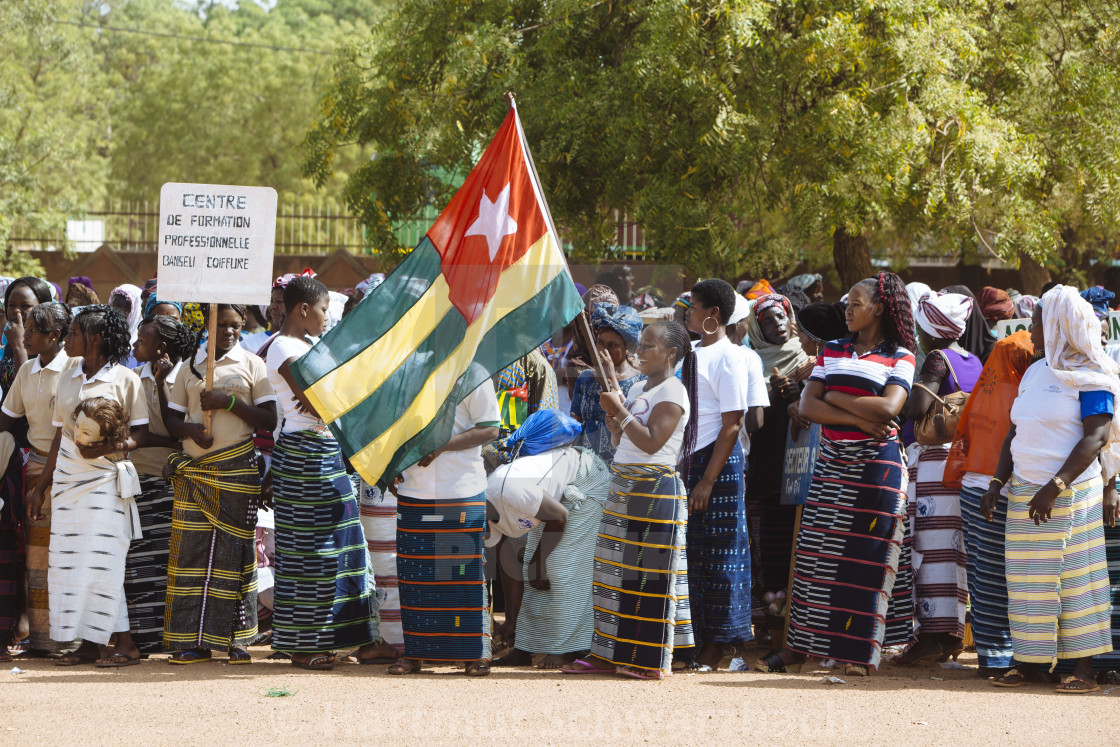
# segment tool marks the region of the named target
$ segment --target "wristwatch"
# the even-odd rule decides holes
[[[1052,481],[1059,490],[1061,492],[1065,491],[1068,487],[1066,483],[1057,476],[1056,475],[1052,477]]]

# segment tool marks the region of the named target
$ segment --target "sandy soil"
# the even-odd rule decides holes
[[[570,676],[530,669],[495,669],[489,678],[470,679],[450,667],[433,667],[416,676],[387,676],[383,665],[342,664],[329,673],[295,670],[287,661],[263,660],[235,668],[218,662],[179,667],[159,656],[125,669],[61,668],[46,660],[20,660],[14,664],[26,672],[14,675],[6,663],[0,670],[5,707],[0,743],[137,744],[187,743],[278,744],[351,743],[390,740],[403,744],[450,744],[473,738],[499,743],[543,744],[630,743],[695,744],[710,740],[772,744],[1035,744],[1044,736],[1066,744],[1109,745],[1120,740],[1120,685],[1085,696],[1057,695],[1050,686],[1030,685],[1013,690],[996,688],[976,675],[974,656],[960,659],[969,669],[949,671],[936,665],[909,670],[888,665],[871,678],[854,678],[818,669],[802,675],[765,675],[748,673],[680,674],[660,683],[605,676]],[[846,679],[845,685],[822,684],[827,673]],[[287,688],[293,696],[268,697],[270,688]],[[253,648],[253,655],[261,660],[270,651]]]

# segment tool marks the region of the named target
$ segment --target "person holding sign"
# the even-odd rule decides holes
[[[962,652],[967,595],[967,574],[959,491],[944,484],[945,465],[951,443],[924,445],[915,443],[908,448],[908,461],[913,471],[908,491],[913,537],[912,549],[915,574],[916,610],[919,632],[915,644],[892,662],[905,666],[957,656]],[[907,417],[916,422],[921,421],[936,404],[934,394],[943,397],[956,391],[972,392],[982,369],[982,362],[956,342],[963,335],[974,304],[973,299],[960,294],[931,292],[918,299],[916,316],[920,342],[927,355],[907,404]]]
[[[231,664],[246,664],[252,660],[244,649],[257,635],[256,562],[254,543],[257,507],[261,496],[261,471],[252,439],[253,429],[272,430],[276,424],[276,398],[263,361],[237,344],[248,313],[240,305],[217,304],[215,324],[214,388],[209,390],[196,366],[205,362],[209,352],[204,347],[190,358],[189,371],[182,371],[170,393],[167,427],[172,436],[183,440],[183,452],[170,455],[167,470],[175,492],[164,633],[164,646],[175,651],[169,662],[182,665],[210,661],[212,648],[229,650]],[[206,412],[213,416],[209,430],[204,425]]]
[[[278,397],[283,422],[273,450],[272,469],[275,516],[275,553],[276,579],[272,648],[289,653],[294,667],[315,670],[332,669],[335,663],[334,649],[358,649],[355,655],[362,662],[382,659],[372,575],[366,573],[366,545],[357,502],[338,443],[293,377],[289,365],[307,352],[323,333],[327,323],[328,288],[312,277],[297,276],[283,290],[285,313],[282,327],[269,346],[266,363],[269,380]]]
[[[905,403],[914,376],[913,322],[904,284],[895,273],[882,272],[853,286],[849,294],[845,320],[852,337],[827,342],[801,398],[800,416],[823,425],[820,452],[796,541],[794,581],[790,596],[790,620],[786,648],[754,663],[755,671],[780,672],[799,668],[806,656],[845,662],[847,675],[864,675],[878,666],[884,641],[902,642],[910,638],[912,611],[909,590],[894,589],[906,519],[906,473],[895,421]],[[891,614],[892,593],[899,600]]]

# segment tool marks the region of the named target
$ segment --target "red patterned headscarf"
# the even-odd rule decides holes
[[[1000,321],[1014,318],[1015,312],[1015,305],[1006,291],[985,285],[981,290],[978,300],[983,317],[989,321]]]

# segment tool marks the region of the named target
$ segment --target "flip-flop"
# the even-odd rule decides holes
[[[73,659],[68,659],[64,657],[55,662],[55,666],[64,667],[71,667],[86,664],[91,664],[96,662],[97,658],[76,657]]]
[[[230,651],[227,660],[227,665],[247,665],[252,663],[252,657],[250,653],[246,651]]]
[[[208,651],[206,656],[202,656],[191,650],[185,650],[174,653],[168,660],[168,663],[174,665],[189,665],[201,663],[207,663],[213,661],[212,655]]]
[[[293,658],[291,661],[292,666],[297,668],[314,671],[326,671],[334,668],[335,664],[334,660],[330,655],[324,654],[318,654],[305,662],[301,662]]]
[[[93,664],[98,668],[120,668],[139,664],[141,660],[139,656],[133,658],[123,654],[111,654],[105,658],[105,664],[100,659]],[[113,662],[108,661],[115,659],[123,659],[123,661]]]
[[[1058,693],[1063,694],[1086,694],[1099,691],[1102,689],[1093,681],[1083,679],[1074,675],[1070,675],[1062,679],[1061,684],[1054,690]],[[1075,689],[1066,687],[1073,683],[1080,683],[1088,687]]]
[[[598,674],[613,674],[617,673],[617,667],[599,667],[588,662],[582,659],[576,659],[571,664],[580,665],[585,669],[575,670],[571,670],[561,667],[559,671],[565,674],[575,675]]]
[[[672,676],[672,672],[666,673],[657,670],[651,670],[648,672],[639,671],[630,667],[620,667],[617,673],[623,676],[644,680],[662,680]]]
[[[1016,668],[1011,668],[1001,676],[993,680],[993,685],[998,687],[1009,688],[1014,688],[1026,684],[1027,680],[1024,674]]]

